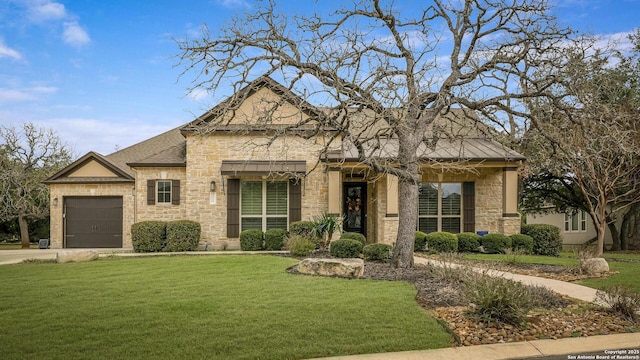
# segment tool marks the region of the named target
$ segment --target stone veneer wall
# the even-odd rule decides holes
[[[136,169],[136,215],[133,223],[144,221],[154,220],[161,221],[166,221],[183,220],[187,219],[187,210],[186,188],[187,184],[186,173],[186,168],[182,167],[141,167]],[[168,203],[157,203],[153,205],[147,205],[147,180],[180,180],[180,205],[175,205]]]
[[[503,217],[503,184],[502,167],[493,168],[485,167],[478,167],[472,172],[451,174],[445,173],[439,176],[437,172],[427,170],[423,172],[422,182],[461,182],[472,181],[476,183],[475,187],[476,197],[475,201],[476,231],[486,231],[508,235],[520,233],[520,217]],[[379,234],[378,242],[389,244],[395,244],[399,221],[397,217],[385,217],[386,206],[380,207],[377,214],[378,218]],[[380,201],[386,201],[386,195],[379,190],[378,194]],[[379,189],[386,189],[386,180],[380,180]]]
[[[50,197],[51,201],[50,214],[50,240],[52,248],[63,248],[63,211],[64,201],[63,194],[68,197],[79,196],[121,196],[123,200],[123,248],[132,248],[130,228],[134,221],[135,209],[135,204],[133,192],[134,186],[132,182],[127,184],[54,184],[50,185]],[[53,200],[58,197],[58,206],[53,206]]]
[[[305,160],[307,165],[307,171],[311,171],[317,160],[317,153],[321,147],[312,140],[305,140],[294,136],[277,139],[269,149],[263,146],[268,137],[252,135],[218,133],[208,136],[191,135],[187,137],[187,159],[185,197],[187,206],[186,215],[188,219],[199,222],[202,227],[202,243],[210,244],[209,248],[237,248],[239,245],[238,238],[226,238],[227,207],[226,180],[224,185],[220,169],[223,160]],[[302,191],[302,220],[312,220],[314,216],[321,214],[328,206],[328,175],[318,166],[304,181]],[[214,204],[209,188],[210,181],[216,181],[217,185]]]

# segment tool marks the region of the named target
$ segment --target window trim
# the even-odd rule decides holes
[[[156,197],[156,204],[161,205],[170,205],[172,204],[173,194],[173,182],[170,180],[166,180],[162,179],[160,180],[156,180],[156,189],[155,193]],[[160,185],[161,181],[163,183],[167,183],[168,185],[168,191],[164,191],[162,194],[168,194],[169,195],[167,200],[163,199],[162,198],[162,202],[160,196],[161,195],[160,189]]]
[[[564,233],[583,233],[587,232],[586,213],[584,210],[578,210],[571,213],[564,213]],[[573,226],[573,221],[576,216],[578,217],[577,228],[576,230]]]
[[[442,219],[459,219],[459,233],[464,231],[464,182],[436,182],[424,181],[419,184],[437,184],[437,204],[436,215],[420,215],[419,208],[418,212],[417,230],[419,230],[420,220],[421,218],[430,219],[436,219],[437,230],[438,232],[442,231]],[[459,186],[460,194],[459,214],[455,215],[442,215],[443,209],[442,210],[443,201],[442,194],[443,190],[443,184],[454,184]],[[420,206],[420,199],[418,202],[418,207]]]
[[[259,180],[240,180],[239,213],[239,226],[240,232],[243,231],[243,219],[246,218],[261,219],[262,232],[267,231],[267,220],[270,218],[285,218],[287,232],[289,228],[290,211],[290,204],[291,198],[290,193],[290,182],[286,180]],[[267,183],[283,183],[286,185],[285,194],[287,198],[286,208],[286,215],[278,214],[267,214]],[[243,185],[250,182],[256,182],[261,183],[261,215],[244,215],[242,206],[243,190]]]

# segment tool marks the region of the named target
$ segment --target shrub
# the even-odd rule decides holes
[[[322,245],[322,239],[316,235],[316,231],[315,231],[317,224],[313,221],[298,221],[296,222],[292,222],[289,226],[289,231],[291,235],[297,235],[305,237],[307,240],[311,241],[315,244],[316,248],[320,248]]]
[[[427,244],[429,251],[439,252],[456,253],[458,250],[458,240],[455,234],[444,232],[432,232],[434,233],[427,234],[426,237]]]
[[[310,254],[315,248],[316,244],[304,236],[298,235],[290,235],[287,241],[287,247],[290,252],[292,256],[306,256]]]
[[[369,260],[375,260],[386,261],[390,259],[392,254],[392,249],[393,249],[391,245],[378,243],[370,244],[364,246],[362,250],[364,259]]]
[[[560,234],[560,229],[556,226],[544,224],[531,224],[521,226],[521,233],[532,237],[533,241],[533,254],[537,255],[554,256],[559,256],[562,249],[562,238]]]
[[[621,315],[626,318],[635,322],[638,318],[638,315],[640,311],[640,294],[634,292],[628,288],[621,286],[610,286],[596,292],[596,300],[604,303],[610,306],[611,311]]]
[[[499,277],[495,278],[478,274],[473,280],[465,281],[464,286],[464,296],[469,303],[473,304],[468,311],[470,315],[477,317],[485,321],[492,321],[510,324],[518,326],[525,322],[525,316],[531,308],[530,294],[526,286],[519,282],[514,281]]]
[[[480,238],[485,253],[494,254],[504,254],[507,249],[511,247],[511,242],[509,237],[501,234],[488,234]]]
[[[470,232],[461,233],[457,234],[458,242],[458,252],[478,252],[479,250],[481,237],[478,234]]]
[[[166,228],[166,244],[163,251],[173,252],[176,251],[196,251],[200,240],[201,231],[201,227],[199,223],[187,220],[179,220],[177,221],[172,221],[167,223]]]
[[[246,251],[255,251],[262,250],[263,246],[263,231],[256,229],[248,229],[250,230],[245,230],[240,233],[240,242],[241,250]]]
[[[159,221],[143,221],[132,225],[131,229],[132,237],[132,244],[135,252],[159,252],[163,250],[166,240],[166,223]]]
[[[340,223],[339,219],[337,215],[329,214],[324,211],[321,215],[314,218],[314,224],[313,233],[320,241],[320,247],[324,250],[326,250],[330,243],[335,232],[340,230]]]
[[[343,238],[338,240],[334,241],[330,244],[330,255],[335,257],[342,258],[354,258],[359,256],[363,249],[363,245],[360,241],[352,239],[345,239]]]
[[[346,233],[342,233],[340,239],[350,239],[355,240],[359,242],[364,246],[366,243],[366,237],[362,234],[355,232],[344,232]]]
[[[270,229],[265,232],[264,236],[265,244],[265,250],[283,250],[284,246],[285,239],[287,235],[287,231],[283,229]]]
[[[533,254],[533,240],[530,236],[522,234],[514,234],[509,236],[511,240],[512,246],[512,250],[515,252],[521,252],[525,254]]]
[[[426,233],[419,231],[415,231],[414,251],[425,251],[425,247],[427,242]]]

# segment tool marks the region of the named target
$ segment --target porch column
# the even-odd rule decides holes
[[[398,203],[398,180],[397,176],[387,174],[386,176],[387,180],[386,185],[386,196],[387,200],[386,205],[386,217],[397,217],[398,215],[399,204]]]
[[[327,211],[329,214],[341,215],[341,204],[340,200],[341,184],[341,171],[337,170],[328,170],[328,207]]]
[[[517,211],[518,183],[517,167],[504,167],[503,170],[503,217],[520,217]]]

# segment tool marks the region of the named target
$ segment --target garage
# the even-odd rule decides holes
[[[95,196],[93,197],[65,197],[63,214],[64,220],[64,248],[122,248],[123,235],[123,197],[103,197]]]

